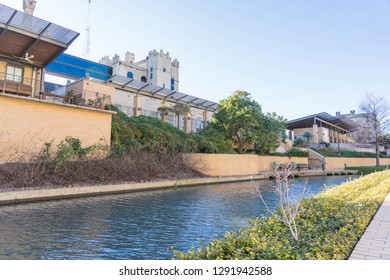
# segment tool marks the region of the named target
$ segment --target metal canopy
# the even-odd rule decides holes
[[[358,130],[359,124],[351,120],[344,116],[333,116],[325,112],[320,113],[311,115],[297,119],[293,120],[287,122],[287,128],[289,129],[304,128],[311,127],[315,124],[323,122],[323,123],[332,125],[346,131],[352,132]]]
[[[215,111],[218,107],[218,103],[217,103],[180,92],[172,91],[172,90],[143,82],[135,80],[134,79],[122,76],[116,74],[107,80],[107,81],[122,87],[123,88],[127,88],[130,90],[138,90],[136,91],[142,90],[151,93],[151,94],[160,96],[164,98],[167,98],[187,103],[187,104]]]
[[[69,47],[69,46],[80,34],[55,24],[24,13],[4,5],[0,3],[0,54],[16,59],[26,56],[27,52],[29,56],[33,55],[33,64],[46,66]]]

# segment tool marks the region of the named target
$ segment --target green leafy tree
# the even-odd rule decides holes
[[[306,139],[306,143],[309,144],[310,138],[311,140],[313,136],[311,132],[309,131],[305,131],[302,136]]]
[[[256,142],[256,148],[263,154],[268,154],[274,152],[279,146],[281,142],[285,144],[286,138],[286,118],[279,116],[275,112],[271,113],[267,113],[266,115],[262,115],[261,133]]]
[[[199,135],[194,135],[194,137],[198,138],[198,152],[203,153],[223,153],[225,154],[234,153],[231,141],[228,139],[226,139],[223,132],[217,129],[214,123],[209,123],[205,128],[200,131]]]
[[[226,99],[220,101],[220,105],[213,116],[213,121],[217,129],[223,132],[227,139],[231,139],[233,143],[237,148],[239,153],[243,153],[250,148],[259,140],[261,135],[262,117],[261,106],[255,101],[250,98],[250,93],[243,91],[235,91],[231,96]]]
[[[261,106],[255,101],[251,99],[250,93],[243,91],[236,91],[229,97],[221,101],[219,106],[213,117],[213,124],[217,130],[222,132],[226,138],[231,140],[236,147],[239,153],[244,153],[245,151],[254,147],[262,153],[268,153],[272,152],[279,146],[280,142],[285,142],[286,138],[285,130],[286,128],[286,121],[283,117],[279,116],[275,113],[271,113],[263,114],[261,110]]]

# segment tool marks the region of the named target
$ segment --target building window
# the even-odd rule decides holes
[[[165,88],[165,82],[162,87]]]
[[[196,120],[196,128],[197,132],[200,132],[203,128],[203,121],[201,117],[198,117]]]
[[[174,79],[175,78],[171,78],[171,90],[175,90]]]
[[[174,126],[175,126],[175,116],[173,115],[169,115],[168,118],[168,123]]]
[[[150,73],[150,79],[153,79],[153,73]]]
[[[133,80],[133,73],[129,71],[127,74],[127,76],[128,78],[132,78]]]
[[[150,72],[153,72],[153,68],[150,68]]]
[[[23,68],[21,67],[16,66],[12,65],[7,65],[6,72],[6,78],[7,80],[15,82],[20,83],[22,82],[22,78]]]
[[[166,68],[164,67],[162,68],[163,72],[166,72]]]
[[[142,76],[141,78],[141,82],[145,82],[146,84],[147,81],[145,76]]]

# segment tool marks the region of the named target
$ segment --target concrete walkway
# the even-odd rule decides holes
[[[381,206],[361,238],[358,242],[349,259],[350,260],[390,260],[390,192],[386,198],[384,202]]]

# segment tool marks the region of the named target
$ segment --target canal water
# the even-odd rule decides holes
[[[193,246],[197,247],[202,243],[206,243],[226,233],[247,226],[250,219],[263,215],[266,211],[259,198],[255,193],[253,184],[248,182],[181,188],[166,190],[72,199],[7,206],[0,206],[0,259],[164,259],[170,259],[173,255],[172,249],[187,251]],[[322,191],[325,185],[329,186],[341,184],[352,177],[312,177],[306,182],[310,190],[308,195],[312,196]],[[276,203],[276,195],[270,192],[264,192],[266,199],[271,204]],[[298,194],[307,179],[296,179],[297,186],[293,188]],[[263,180],[256,183],[265,189],[272,181]]]

